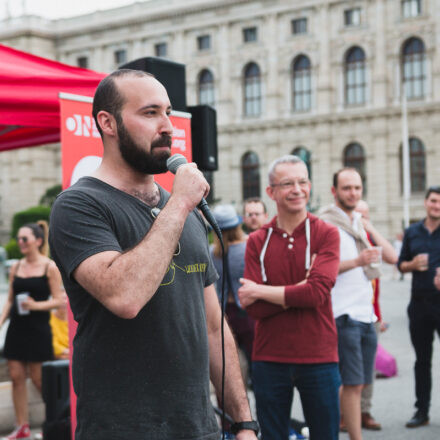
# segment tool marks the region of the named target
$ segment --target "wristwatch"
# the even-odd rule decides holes
[[[253,430],[255,433],[255,435],[258,435],[259,431],[259,425],[257,421],[251,420],[253,421],[248,421],[236,422],[231,425],[231,431],[235,436],[239,431],[244,430]]]

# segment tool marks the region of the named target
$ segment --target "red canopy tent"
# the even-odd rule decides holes
[[[60,112],[58,94],[63,92],[87,96],[93,96],[95,89],[99,82],[106,74],[71,66],[36,56],[4,46],[0,44],[0,151],[51,143],[60,141]]]

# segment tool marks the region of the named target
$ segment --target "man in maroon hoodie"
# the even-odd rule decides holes
[[[337,228],[306,211],[311,187],[305,163],[299,157],[288,155],[275,160],[269,168],[269,183],[267,193],[277,206],[277,216],[269,223],[250,235],[246,249],[244,278],[239,293],[241,303],[256,321],[256,329],[253,353],[253,382],[260,425],[264,440],[287,440],[294,386],[299,390],[305,418],[313,440],[337,440],[339,430],[339,410],[338,391],[340,384],[338,365],[337,333],[332,308],[330,293],[337,277],[339,262],[339,234]]]

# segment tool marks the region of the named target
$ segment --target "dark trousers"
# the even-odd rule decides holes
[[[431,386],[432,382],[431,375],[431,363],[432,359],[434,335],[435,331],[440,335],[440,302],[417,300],[412,300],[408,306],[409,326],[411,339],[416,355],[416,359],[414,368],[415,378],[416,408],[428,415],[431,397]]]
[[[294,386],[298,389],[306,422],[310,430],[310,440],[337,440],[339,432],[339,419],[340,419],[338,390],[341,382],[337,363],[313,364],[287,364],[271,362],[254,361],[252,373],[258,420],[260,424],[263,440],[287,440],[289,435],[290,417]]]

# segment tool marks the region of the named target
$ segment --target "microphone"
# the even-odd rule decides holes
[[[200,202],[197,206],[202,212],[206,219],[212,227],[216,233],[219,238],[221,237],[221,231],[216,221],[209,208],[208,204],[203,197]],[[168,170],[175,175],[179,167],[187,163],[187,159],[181,154],[174,154],[168,158],[166,163]]]

